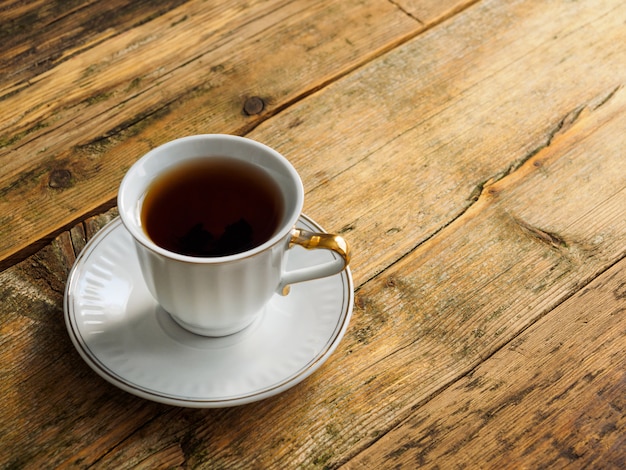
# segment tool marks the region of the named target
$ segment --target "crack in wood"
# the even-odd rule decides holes
[[[611,100],[622,87],[621,83],[607,93],[602,94],[582,105],[576,107],[564,115],[547,133],[544,142],[513,163],[503,171],[492,176],[477,184],[470,194],[467,200],[472,203],[476,202],[482,195],[487,186],[490,186],[502,180],[516,171],[538,154],[547,148],[551,146],[555,138],[566,133],[577,122],[582,118],[585,110],[592,112],[601,107]]]
[[[443,224],[411,249],[366,280],[356,288],[354,292],[359,292],[364,286],[392,268],[413,253],[448,227],[463,217],[478,200],[485,195],[485,191],[489,191],[490,186],[512,174],[537,154],[551,145],[556,137],[565,133],[580,119],[584,116],[583,111],[587,110],[593,112],[610,101],[623,86],[620,84],[608,92],[597,97],[584,105],[575,108],[563,116],[556,125],[552,127],[546,135],[545,142],[536,149],[511,165],[504,171],[480,183],[473,191],[468,200],[468,205],[446,223]],[[476,365],[452,380],[417,403],[412,408],[414,409],[431,400],[444,392],[466,377],[471,377],[481,365],[502,350],[507,347],[517,338],[555,309],[566,302],[575,295],[587,287],[593,280],[607,272],[626,258],[625,251],[596,272],[583,279],[579,280],[573,288],[562,296],[555,304],[538,313],[536,317],[510,339],[482,356]],[[520,219],[513,217],[515,222],[527,235],[560,251],[568,247],[567,240],[559,234],[535,227]],[[390,431],[403,423],[404,419],[399,419],[397,424],[384,431],[380,432],[369,444],[370,446],[384,436]],[[337,462],[338,467],[347,463],[360,453],[359,449]],[[386,355],[385,359],[401,350],[401,348]]]
[[[568,244],[564,238],[558,234],[541,229],[530,224],[512,215],[511,218],[517,226],[521,229],[523,233],[538,241],[558,250],[568,247]]]
[[[585,110],[594,111],[608,102],[622,88],[621,84],[612,89],[607,93],[602,94],[583,105],[579,106],[568,112],[546,133],[546,137],[543,143],[519,159],[515,161],[504,170],[478,183],[467,198],[468,204],[447,222],[426,236],[412,248],[371,277],[365,280],[361,285],[356,288],[356,293],[362,287],[379,276],[410,255],[423,245],[431,240],[448,227],[463,217],[494,184],[499,182],[511,175],[543,150],[550,147],[556,137],[564,134],[580,119]],[[519,226],[535,238],[559,248],[567,247],[566,241],[557,234],[539,229],[524,222],[516,219]]]
[[[117,442],[112,444],[110,448],[102,453],[98,458],[85,467],[87,468],[98,468],[100,462],[115,451],[118,448],[132,436],[138,432],[148,428],[151,424],[167,414],[171,414],[171,409],[160,409],[152,414],[150,418],[143,422],[138,426],[131,430],[129,430],[127,434],[121,437]]]
[[[605,96],[601,96],[594,104],[593,100],[590,104],[590,110],[594,111],[601,107],[611,100],[617,93],[617,92],[623,88],[623,84],[619,84],[613,89]]]
[[[99,136],[83,144],[76,146],[77,150],[88,150],[101,147],[110,144],[113,139],[126,131],[133,131],[143,127],[155,119],[159,119],[170,112],[170,106],[174,104],[180,97],[176,98],[148,111],[135,116],[129,119]]]
[[[410,18],[414,20],[420,24],[421,25],[426,24],[415,15],[402,6],[395,0],[389,0],[390,3],[399,10]]]
[[[86,228],[85,221],[82,221],[70,229],[70,241],[75,260],[79,255],[84,248],[87,242],[86,237]]]
[[[93,209],[88,211],[69,221],[68,223],[61,226],[47,235],[42,236],[39,240],[16,251],[5,258],[0,260],[0,272],[1,272],[33,255],[43,248],[63,233],[68,231],[78,224],[87,220],[91,217],[103,214],[114,207],[116,203],[115,196],[113,199],[106,201]]]

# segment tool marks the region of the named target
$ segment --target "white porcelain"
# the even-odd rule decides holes
[[[261,313],[250,326],[235,334],[215,338],[197,335],[179,326],[154,299],[143,280],[132,238],[118,218],[101,230],[88,244],[77,259],[68,279],[64,304],[66,325],[72,341],[80,354],[89,366],[107,381],[128,392],[147,399],[172,405],[203,408],[235,406],[267,398],[286,390],[308,377],[328,359],[344,335],[352,313],[353,303],[353,286],[350,270],[346,269],[335,275],[294,285],[289,296],[273,295]],[[325,250],[307,252],[299,246],[288,252],[287,268],[294,269],[328,261],[334,254]],[[316,231],[324,231],[307,217],[302,216],[297,223],[298,227]]]
[[[278,152],[262,144],[243,137],[213,134],[186,137],[172,141],[150,151],[135,163],[126,174],[119,189],[118,204],[122,221],[134,239],[142,272],[149,290],[162,307],[182,326],[193,332],[209,336],[229,335],[247,326],[259,315],[270,298],[289,284],[335,274],[345,268],[346,263],[341,256],[324,257],[324,263],[308,264],[296,271],[288,271],[285,266],[286,254],[293,239],[293,229],[302,211],[304,193],[301,180],[293,166]],[[254,249],[230,256],[197,258],[170,252],[153,243],[142,228],[140,215],[142,202],[149,186],[156,177],[184,161],[215,156],[244,160],[264,168],[277,183],[283,194],[285,208],[280,227],[272,238]]]

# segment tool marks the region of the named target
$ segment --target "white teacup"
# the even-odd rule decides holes
[[[208,336],[223,336],[242,330],[254,320],[275,293],[286,294],[290,284],[332,275],[344,270],[349,261],[349,248],[344,239],[337,235],[309,232],[294,228],[303,208],[304,191],[301,180],[293,166],[279,153],[265,145],[246,138],[228,135],[211,134],[185,137],[167,143],[148,152],[129,169],[120,186],[118,196],[119,211],[123,223],[134,239],[143,276],[150,291],[158,303],[184,328],[195,333]],[[274,182],[279,191],[282,202],[274,231],[258,245],[233,254],[199,256],[179,253],[155,243],[146,231],[142,211],[147,194],[155,190],[153,183],[178,170],[183,165],[215,158],[244,162],[261,168]],[[332,261],[296,270],[286,270],[286,254],[293,245],[331,250],[339,254]]]

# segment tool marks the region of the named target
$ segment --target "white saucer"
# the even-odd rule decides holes
[[[144,283],[131,237],[118,218],[101,230],[87,245],[74,264],[67,283],[64,305],[66,325],[73,343],[84,360],[102,377],[123,390],[147,399],[172,405],[203,408],[240,405],[270,397],[286,390],[308,377],[328,359],[345,333],[353,309],[353,283],[349,269],[335,276],[293,285],[288,296],[274,296],[258,320],[241,332],[226,337],[210,338],[199,336],[182,329],[154,300]],[[335,255],[325,250],[309,251],[296,247],[289,251],[288,267],[292,268],[325,260]],[[303,215],[298,222],[299,227],[315,231],[324,231],[314,222]]]

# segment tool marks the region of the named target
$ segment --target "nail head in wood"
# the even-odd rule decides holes
[[[246,99],[244,106],[244,112],[248,115],[255,115],[259,114],[263,111],[265,104],[261,98],[257,96],[253,96]]]
[[[68,188],[71,184],[71,172],[66,169],[56,169],[51,172],[49,178],[49,186],[52,188]]]

